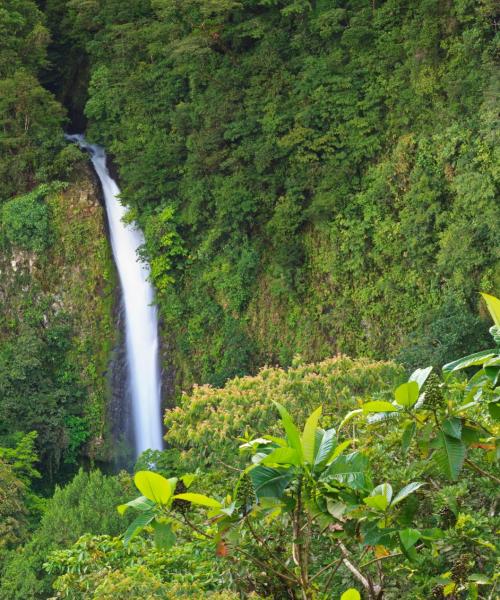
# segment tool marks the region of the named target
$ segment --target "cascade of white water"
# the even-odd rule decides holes
[[[153,305],[154,297],[153,289],[148,280],[150,266],[138,260],[137,250],[144,242],[143,234],[136,226],[123,223],[123,218],[127,211],[119,199],[120,190],[108,171],[106,164],[106,155],[103,148],[86,142],[83,135],[77,134],[66,137],[89,152],[93,165],[102,185],[109,226],[112,249],[120,280],[124,303],[126,328],[126,344],[129,381],[132,400],[133,426],[135,438],[135,447],[137,454],[147,449],[162,449],[161,412],[161,389],[158,352],[158,325],[157,308]]]

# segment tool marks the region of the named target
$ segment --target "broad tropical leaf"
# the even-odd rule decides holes
[[[369,497],[364,498],[363,502],[372,508],[375,508],[376,510],[385,511],[389,505],[391,501],[393,493],[392,487],[389,483],[384,483],[374,488]]]
[[[329,466],[325,473],[321,476],[321,480],[326,481],[336,481],[344,484],[356,489],[365,489],[367,484],[367,476],[368,460],[366,456],[357,451],[350,454],[337,457]]]
[[[342,595],[340,600],[361,600],[361,596],[357,590],[353,588],[349,588],[349,589],[345,591]]]
[[[405,415],[403,411],[396,410],[391,412],[385,412],[375,413],[368,415],[367,420],[368,424],[373,424],[383,422],[389,420],[395,420],[399,419]]]
[[[364,404],[363,405],[362,409],[365,414],[371,413],[390,412],[394,412],[398,410],[394,405],[389,402],[385,401],[371,401]]]
[[[131,523],[127,529],[124,534],[124,543],[126,546],[133,537],[134,537],[146,526],[156,517],[154,511],[148,511],[141,514]]]
[[[410,375],[409,381],[413,381],[417,383],[421,390],[424,384],[431,372],[434,367],[430,366],[423,369],[417,369]]]
[[[314,461],[316,441],[316,431],[322,412],[322,407],[320,406],[309,416],[305,424],[302,436],[302,447],[304,460],[311,465]]]
[[[416,430],[416,424],[414,421],[410,421],[406,426],[403,432],[402,437],[402,450],[403,456],[407,452],[409,448],[415,434]]]
[[[293,469],[285,469],[281,468],[277,469],[259,465],[250,471],[250,474],[256,495],[260,498],[264,497],[281,498],[284,491],[294,476]]]
[[[362,413],[364,411],[361,409],[355,409],[351,411],[347,413],[347,414],[342,420],[338,428],[338,431],[353,418],[357,415]]]
[[[285,430],[289,445],[293,448],[298,452],[300,458],[302,459],[303,455],[300,434],[297,428],[287,410],[279,402],[274,402],[280,414],[282,423]]]
[[[434,459],[446,475],[452,480],[456,480],[461,469],[466,455],[466,449],[465,445],[461,440],[448,436],[444,433],[441,433],[439,438],[440,446],[434,454]]]
[[[409,528],[399,531],[399,535],[402,545],[405,550],[408,550],[414,546],[421,536],[420,532],[418,530]]]
[[[394,498],[391,505],[394,506],[396,505],[425,484],[417,482],[411,482],[400,490]]]
[[[346,440],[337,446],[336,447],[333,451],[331,455],[326,462],[327,462],[327,464],[331,462],[343,453],[345,449],[346,449],[350,446],[353,441],[354,440],[348,439],[350,440]]]
[[[456,417],[451,417],[447,419],[442,423],[442,429],[444,433],[450,437],[455,438],[460,440],[462,431],[462,420]]]
[[[141,493],[147,498],[158,504],[163,505],[167,504],[170,499],[175,488],[175,482],[173,485],[173,480],[169,480],[158,474],[150,471],[138,471],[134,477],[134,483]]]
[[[134,508],[140,511],[146,511],[151,510],[154,506],[154,502],[144,496],[140,496],[124,504],[119,505],[117,508],[118,512],[122,515],[125,513],[128,508]]]
[[[300,464],[300,460],[297,452],[294,448],[286,447],[284,448],[276,448],[259,463],[264,465],[283,464],[291,464],[296,465]]]
[[[164,549],[168,549],[175,545],[176,537],[173,531],[170,523],[154,521],[153,525],[154,531],[154,540],[156,548]]]
[[[187,492],[187,493],[178,494],[174,496],[174,499],[178,499],[187,501],[193,504],[204,506],[212,508],[221,508],[222,504],[216,500],[202,494],[194,493]]]
[[[443,366],[442,371],[447,374],[459,370],[474,366],[482,365],[483,363],[497,355],[497,351],[494,349],[488,349],[490,350],[485,350],[472,354],[449,363]]]
[[[315,465],[318,466],[325,464],[330,457],[332,452],[335,447],[336,443],[336,433],[334,428],[324,431],[323,435],[319,444],[315,459]]]
[[[419,384],[415,381],[409,381],[402,384],[395,390],[395,399],[398,405],[406,408],[410,408],[417,402],[419,393]]]
[[[496,326],[500,328],[500,300],[493,296],[485,293],[481,293],[481,294],[487,305],[489,311],[491,315]]]

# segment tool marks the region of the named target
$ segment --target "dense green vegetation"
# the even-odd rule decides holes
[[[499,288],[499,131],[498,8],[493,0],[1,0],[0,13],[0,600],[176,598],[381,599],[493,600],[498,593],[498,534],[499,301],[478,291],[493,293]],[[122,451],[110,436],[108,373],[116,338],[116,283],[96,181],[81,151],[64,140],[64,129],[84,130],[89,140],[104,144],[115,160],[125,203],[146,234],[141,256],[150,263],[161,318],[163,366],[169,385],[166,450],[146,452],[136,460],[134,483],[142,495],[138,500],[130,473],[112,474],[111,464]]]
[[[107,0],[103,2],[69,2],[62,18],[65,48],[85,48],[91,65],[87,107],[88,135],[113,153],[119,166],[123,195],[146,232],[145,255],[151,262],[170,353],[180,386],[208,382],[217,384],[267,363],[288,365],[296,352],[313,361],[338,352],[382,358],[397,356],[412,367],[425,362],[440,364],[486,341],[487,328],[478,322],[478,290],[496,291],[498,267],[498,116],[494,106],[498,97],[496,5],[488,0],[420,1],[196,0]],[[64,3],[50,0],[52,10]]]
[[[70,548],[52,553],[44,568],[57,577],[54,583],[58,598],[78,598],[82,592],[93,598],[132,597],[170,598],[209,597],[218,589],[225,598],[242,597],[321,599],[345,597],[374,599],[493,598],[498,581],[497,513],[498,456],[500,301],[489,297],[496,324],[492,329],[495,347],[446,364],[441,376],[430,367],[416,370],[408,380],[391,389],[402,373],[395,366],[338,359],[288,370],[264,369],[258,376],[238,379],[227,384],[224,389],[199,388],[178,408],[168,412],[170,449],[154,457],[156,471],[138,469],[133,480],[142,495],[116,507],[121,515],[137,514],[120,538],[86,535]],[[459,374],[474,365],[477,373],[468,379]],[[304,428],[298,428],[289,412],[297,413]],[[307,414],[319,397],[323,406]],[[198,465],[195,473],[184,471]]]
[[[104,377],[115,333],[112,318],[114,277],[96,185],[80,151],[64,142],[65,111],[52,94],[40,84],[39,77],[47,65],[47,48],[51,40],[44,15],[32,0],[5,0],[0,8],[0,29],[2,36],[0,57],[0,445],[8,449],[16,446],[20,435],[35,431],[39,468],[45,476],[37,485],[48,491],[55,481],[74,473],[82,456],[108,461],[110,453],[106,445],[106,415],[107,385]]]

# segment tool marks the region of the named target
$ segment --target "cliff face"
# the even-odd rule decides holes
[[[110,381],[123,381],[120,371],[117,282],[110,249],[106,236],[105,212],[102,206],[97,178],[86,163],[78,162],[67,186],[63,191],[49,192],[43,201],[50,215],[50,242],[44,252],[33,252],[6,243],[0,252],[0,301],[2,305],[0,331],[3,359],[0,371],[0,387],[4,393],[0,407],[7,420],[14,419],[17,412],[16,397],[23,393],[38,410],[23,409],[12,429],[37,430],[43,458],[52,468],[62,464],[75,462],[79,454],[98,461],[112,458],[109,440],[116,421],[123,420],[122,410],[116,406],[124,396],[123,391],[112,400]],[[9,364],[8,355],[16,355],[24,356],[25,365]],[[115,415],[110,425],[107,413]]]

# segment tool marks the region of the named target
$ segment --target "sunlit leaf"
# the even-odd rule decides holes
[[[292,448],[276,448],[259,463],[264,465],[281,464],[292,464],[296,465],[300,464],[300,460],[298,454],[296,450]]]
[[[296,450],[301,460],[303,456],[302,445],[299,431],[298,430],[287,410],[280,403],[273,401],[278,410],[280,414],[282,423],[286,433],[289,445]]]
[[[305,424],[302,436],[302,445],[304,460],[310,464],[314,463],[315,449],[316,431],[322,411],[322,407],[320,406],[309,416]]]
[[[353,588],[349,588],[349,589],[345,591],[342,595],[340,600],[361,600],[361,596],[357,590]]]
[[[174,489],[171,481],[156,473],[149,471],[138,471],[134,477],[134,483],[141,493],[147,498],[158,504],[163,505],[167,504],[171,497]]]
[[[409,381],[413,381],[417,383],[419,387],[419,391],[422,387],[433,369],[430,365],[429,367],[421,369],[417,369],[413,372],[409,378]]]
[[[392,502],[392,506],[396,505],[425,484],[417,482],[411,482],[400,490],[394,498]]]
[[[419,393],[419,384],[415,381],[409,381],[402,384],[395,390],[395,399],[398,405],[405,408],[410,408],[417,402]]]
[[[363,405],[362,409],[365,414],[371,413],[388,412],[394,412],[398,410],[394,405],[389,402],[385,401],[371,401],[364,404]]]
[[[315,465],[318,466],[322,464],[327,462],[330,457],[333,450],[336,444],[336,434],[335,429],[329,429],[324,432],[316,454],[315,461]]]
[[[485,293],[481,293],[481,294],[487,305],[489,311],[496,326],[500,328],[500,300],[493,296]]]
[[[124,504],[119,505],[117,508],[118,512],[122,515],[125,513],[128,508],[134,508],[140,511],[147,511],[154,507],[154,502],[144,496],[140,496]]]
[[[442,367],[442,372],[448,374],[455,371],[467,368],[472,366],[476,366],[481,365],[489,359],[497,355],[496,349],[490,349],[488,350],[484,350],[467,356],[454,361],[447,364]]]
[[[222,504],[216,500],[202,494],[194,493],[187,492],[187,493],[178,494],[174,496],[174,499],[178,499],[187,501],[193,504],[213,508],[221,508]]]

